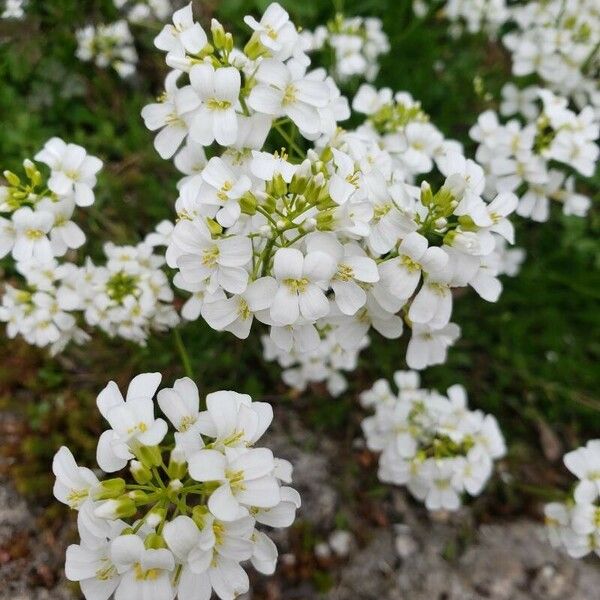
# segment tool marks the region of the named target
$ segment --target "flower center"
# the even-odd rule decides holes
[[[228,193],[233,187],[233,182],[229,181],[226,181],[217,193],[217,197],[222,201],[224,202],[228,200]]]
[[[297,90],[293,83],[286,86],[284,93],[283,100],[282,102],[284,106],[287,105],[292,104],[296,102],[296,98]]]
[[[338,267],[335,278],[346,282],[352,280],[354,277],[354,273],[352,267],[341,263]]]
[[[187,415],[189,416],[184,416],[181,420],[179,425],[179,429],[182,433],[186,431],[196,422],[196,418],[193,416]]]
[[[202,260],[202,264],[207,267],[213,267],[216,263],[219,256],[219,249],[216,245],[212,247],[203,251]]]
[[[288,288],[292,293],[304,293],[308,287],[309,281],[307,278],[297,279],[288,278],[282,281]]]
[[[120,304],[126,296],[134,295],[137,289],[137,277],[121,271],[112,276],[108,281],[106,285],[106,290],[109,297]]]
[[[209,109],[214,111],[219,110],[224,110],[229,109],[232,105],[230,101],[221,99],[211,98],[206,101],[206,104]]]
[[[241,319],[246,320],[250,318],[251,316],[251,312],[247,303],[245,299],[241,298],[239,299],[238,310],[238,314]]]
[[[26,237],[32,240],[36,240],[41,238],[44,236],[44,232],[42,230],[36,229],[28,229],[26,232]]]
[[[404,268],[410,272],[416,272],[421,270],[421,265],[406,255],[403,255],[400,259],[400,263]]]
[[[149,569],[144,571],[140,563],[135,563],[134,569],[135,579],[138,581],[144,581],[148,580],[153,581],[159,577],[160,573],[160,569]]]

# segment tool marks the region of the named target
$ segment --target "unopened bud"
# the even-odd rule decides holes
[[[183,478],[187,472],[187,465],[183,451],[176,448],[172,450],[169,461],[168,469],[167,469],[169,477],[173,480],[179,480]]]
[[[211,32],[213,40],[213,44],[216,49],[224,49],[226,44],[226,36],[225,31],[223,27],[219,21],[213,18],[211,22]]]
[[[140,461],[132,460],[130,463],[130,471],[134,479],[138,484],[142,485],[146,484],[152,480],[152,474],[149,468],[143,465]]]
[[[119,497],[124,493],[126,484],[124,479],[120,478],[114,478],[112,479],[104,480],[97,486],[92,495],[94,500],[106,500]]]
[[[277,173],[272,180],[273,186],[274,195],[277,197],[281,197],[287,194],[288,190],[287,184],[280,173]]]
[[[21,182],[19,177],[14,173],[6,169],[3,173],[4,178],[7,180],[10,185],[15,187],[19,186]]]
[[[158,507],[153,509],[148,513],[144,519],[147,524],[151,527],[156,527],[163,521],[166,514],[166,509]]]
[[[148,503],[149,495],[142,490],[131,490],[127,495],[137,504],[135,505],[140,505]]]
[[[211,234],[214,235],[219,235],[221,234],[223,230],[222,226],[212,219],[207,217],[206,219],[206,223],[208,227]]]
[[[255,196],[250,192],[246,192],[240,199],[240,204],[241,212],[248,215],[254,215],[256,212],[257,200]]]
[[[209,513],[208,507],[204,505],[198,505],[193,508],[192,513],[192,518],[194,522],[195,522],[199,529],[203,529],[205,524],[205,520]]]
[[[159,446],[141,446],[136,452],[138,458],[142,465],[149,469],[159,466],[162,462],[162,458]]]
[[[151,533],[144,539],[144,547],[147,549],[162,549],[168,547],[163,537],[156,533]]]
[[[126,495],[116,499],[108,500],[99,505],[94,511],[95,516],[104,519],[113,520],[131,517],[135,515],[138,510],[134,501]]]
[[[428,206],[433,203],[433,195],[430,184],[424,180],[421,184],[421,191],[420,198],[421,202],[424,206]]]

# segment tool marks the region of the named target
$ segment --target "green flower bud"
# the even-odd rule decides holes
[[[149,469],[159,466],[162,462],[162,458],[160,448],[157,446],[149,447],[151,446],[141,446],[137,451],[137,457],[142,464],[144,466]]]
[[[249,191],[244,194],[240,200],[240,206],[242,213],[249,215],[254,215],[256,212],[257,201],[255,196]]]
[[[219,235],[222,233],[223,229],[215,220],[207,217],[206,219],[206,223],[208,227],[211,234],[214,235]]]
[[[160,549],[167,548],[167,544],[162,536],[156,533],[151,533],[145,538],[144,543],[144,547],[147,549]]]
[[[424,181],[421,184],[421,191],[420,198],[421,202],[424,206],[428,206],[433,203],[434,199],[431,187],[428,182]]]
[[[231,33],[226,33],[225,38],[225,51],[229,53],[229,52],[233,51],[234,45],[233,37]]]
[[[224,49],[226,45],[226,34],[224,29],[221,23],[217,20],[213,18],[211,22],[211,32],[213,40],[214,47],[217,49]]]
[[[166,516],[166,512],[167,512],[165,508],[157,507],[148,512],[144,519],[148,525],[152,527],[156,527],[163,521]]]
[[[94,500],[105,500],[121,496],[125,491],[126,481],[121,478],[113,478],[101,482],[96,490],[94,490],[93,495]]]
[[[149,495],[145,492],[141,490],[131,490],[127,495],[138,505],[148,504]]]
[[[280,173],[277,173],[272,181],[274,194],[273,195],[277,197],[281,197],[287,194],[288,190],[287,184]]]
[[[143,485],[149,483],[152,479],[152,475],[151,471],[140,462],[136,460],[132,460],[130,463],[130,471],[134,479],[138,484]]]
[[[128,518],[134,516],[137,511],[136,503],[127,495],[123,495],[117,499],[111,499],[98,506],[95,510],[95,515],[101,518],[113,520]]]
[[[266,49],[260,41],[259,37],[255,32],[247,43],[244,48],[244,52],[251,60],[255,60],[259,57],[264,54]]]
[[[169,477],[173,480],[179,480],[186,476],[187,470],[187,465],[184,454],[180,450],[174,449],[170,455],[169,464],[167,469]]]
[[[208,507],[204,505],[198,505],[193,508],[192,513],[192,520],[195,522],[199,529],[203,529],[205,525],[205,520],[209,513]]]
[[[6,169],[3,173],[4,178],[7,180],[10,185],[16,187],[20,185],[21,181],[19,177],[14,173]]]
[[[333,224],[333,214],[329,211],[322,211],[317,214],[316,219],[317,224],[316,228],[321,231],[331,231]]]

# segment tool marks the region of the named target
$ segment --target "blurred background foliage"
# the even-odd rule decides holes
[[[600,292],[600,176],[583,182],[596,204],[586,220],[555,214],[547,224],[519,222],[517,244],[527,250],[527,258],[519,277],[504,280],[506,290],[497,304],[487,304],[471,291],[457,300],[454,320],[462,326],[462,340],[450,351],[448,364],[426,370],[423,376],[425,386],[443,388],[457,382],[467,385],[472,405],[496,414],[510,446],[504,484],[496,483],[498,501],[512,496],[502,486],[508,481],[532,494],[563,480],[559,459],[563,450],[574,447],[600,431],[600,343],[598,311]],[[130,82],[76,59],[74,30],[89,23],[109,22],[119,17],[111,0],[30,0],[25,22],[0,22],[0,158],[2,168],[18,169],[24,157],[31,157],[53,134],[80,144],[106,161],[96,189],[96,201],[82,225],[88,235],[87,251],[97,258],[103,242],[136,243],[162,218],[171,218],[178,176],[172,164],[159,158],[140,116],[140,109],[160,92],[166,69],[162,55],[151,43],[160,26],[131,26],[140,56],[138,73]],[[95,409],[95,396],[110,378],[125,386],[133,375],[144,370],[163,371],[166,382],[184,374],[171,335],[154,337],[145,349],[94,334],[94,342],[53,359],[23,343],[2,338],[0,345],[0,433],[3,471],[9,471],[21,492],[47,497],[51,485],[50,458],[59,446],[66,442],[87,465],[94,459],[95,436],[102,428]],[[510,75],[510,65],[502,48],[481,35],[453,39],[435,1],[424,19],[413,16],[410,0],[348,0],[342,8],[347,15],[374,15],[382,19],[393,49],[384,59],[376,84],[413,93],[441,131],[473,148],[467,133],[480,111],[497,105],[500,87]],[[350,389],[339,399],[331,399],[323,387],[315,386],[299,397],[280,384],[278,368],[263,361],[258,335],[243,342],[226,333],[218,334],[199,321],[185,325],[182,334],[203,392],[229,387],[298,411],[305,424],[349,445],[358,434],[361,414],[356,401],[357,393],[402,367],[406,340],[390,341],[373,336],[371,347],[363,352],[359,370],[350,376]],[[246,41],[243,15],[263,11],[269,0],[193,0],[195,13],[207,28],[213,15]],[[331,18],[340,7],[325,1],[280,0],[297,24],[309,29]],[[344,91],[351,96],[360,83],[351,81]]]

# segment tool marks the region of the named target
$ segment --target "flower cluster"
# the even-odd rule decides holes
[[[209,600],[213,592],[222,600],[231,600],[248,591],[250,581],[241,563],[249,560],[260,573],[273,574],[277,559],[277,547],[257,525],[279,528],[291,526],[301,502],[298,493],[286,484],[291,483],[292,465],[287,461],[275,458],[269,449],[255,446],[272,421],[271,405],[252,401],[249,396],[229,391],[213,392],[206,397],[206,410],[201,410],[197,387],[189,377],[177,380],[172,388],[164,388],[157,393],[157,403],[169,422],[155,416],[154,397],[161,380],[160,373],[148,373],[136,376],[129,385],[125,400],[113,381],[99,394],[96,405],[111,427],[98,440],[97,463],[105,473],[114,473],[127,467],[135,484],[118,477],[100,481],[94,471],[77,465],[70,451],[63,446],[54,457],[55,497],[77,511],[80,542],[67,548],[65,570],[68,579],[79,582],[86,600],[122,599],[181,600]],[[168,432],[170,423],[174,431],[174,442]]]
[[[471,137],[480,144],[477,150],[476,159],[486,170],[486,194],[490,197],[497,193],[516,192],[520,198],[516,213],[537,221],[546,221],[549,216],[551,199],[563,203],[563,213],[581,216],[585,215],[591,203],[590,199],[576,191],[573,171],[587,177],[593,176],[600,153],[596,140],[599,136],[600,124],[591,107],[587,107],[577,114],[568,108],[566,99],[555,95],[548,90],[535,90],[527,88],[521,92],[511,86],[504,90],[501,108],[504,114],[510,114],[520,110],[527,120],[523,125],[519,119],[512,119],[502,125],[494,111],[485,111],[470,132]],[[533,100],[534,94],[539,97],[543,106],[540,112]]]
[[[553,546],[564,548],[571,557],[580,558],[594,552],[600,557],[600,479],[598,475],[600,471],[600,440],[591,440],[586,445],[568,453],[564,457],[564,463],[567,469],[579,479],[572,494],[565,503],[553,502],[545,505],[545,513],[548,535]]]
[[[382,23],[380,19],[372,17],[368,18],[358,17],[346,18],[339,13],[325,26],[318,26],[313,33],[307,30],[302,32],[302,36],[306,43],[309,51],[329,50],[333,57],[332,72],[335,79],[340,82],[344,82],[354,77],[360,77],[372,82],[379,72],[379,57],[389,52],[390,48],[388,37],[382,29]]]
[[[50,168],[50,176],[46,179],[31,160],[24,160],[24,175],[20,176],[9,171],[3,172],[8,185],[0,185],[0,216],[0,234],[0,259],[10,253],[16,261],[29,261],[44,262],[49,261],[55,256],[62,256],[70,249],[79,248],[85,241],[85,236],[81,229],[71,220],[76,207],[88,207],[94,203],[94,187],[96,183],[96,175],[103,165],[99,158],[89,155],[82,146],[65,142],[58,138],[51,138],[34,159],[45,164]]]
[[[126,20],[120,20],[110,24],[89,25],[77,31],[76,35],[78,46],[76,53],[77,58],[85,62],[94,62],[97,67],[104,68],[112,67],[122,78],[130,77],[135,71],[138,58],[131,33]]]
[[[31,160],[24,161],[24,176],[7,171],[3,174],[8,184],[0,187],[0,212],[8,216],[0,218],[0,258],[10,254],[15,261],[15,269],[25,282],[20,286],[6,284],[0,306],[0,321],[5,322],[9,339],[21,335],[29,344],[50,348],[51,353],[59,352],[71,341],[82,343],[90,338],[79,326],[98,327],[110,336],[119,336],[143,345],[152,331],[162,331],[178,324],[179,318],[172,305],[173,293],[167,277],[161,268],[165,262],[164,256],[156,255],[153,248],[162,241],[159,233],[150,234],[144,242],[134,246],[116,246],[111,243],[105,243],[106,265],[96,266],[88,256],[81,268],[68,260],[60,263],[54,257],[64,257],[68,250],[80,248],[85,242],[85,234],[72,219],[75,207],[88,207],[94,203],[94,187],[102,162],[75,144],[68,144],[58,138],[52,138],[34,158],[49,167],[50,173],[46,178]]]
[[[443,10],[444,15],[453,23],[452,33],[456,35],[460,35],[463,22],[469,33],[476,33],[482,31],[495,38],[499,30],[502,26],[510,17],[510,11],[505,0],[447,0]]]
[[[132,24],[136,24],[151,20],[165,21],[171,14],[173,9],[171,4],[171,0],[113,0],[116,8],[125,12],[127,20]]]
[[[0,306],[0,321],[7,322],[7,334],[10,339],[20,335],[29,343],[41,347],[49,346],[52,354],[62,351],[69,342],[83,343],[90,337],[77,326],[83,324],[100,329],[111,337],[118,336],[144,346],[151,332],[163,331],[177,325],[179,318],[172,304],[173,292],[163,271],[164,257],[154,254],[151,246],[143,242],[135,246],[117,246],[108,242],[104,248],[107,259],[105,266],[96,266],[88,257],[81,268],[70,262],[60,264],[54,260],[38,263],[31,261],[17,263],[16,268],[26,282],[20,289],[7,284]]]
[[[596,74],[600,65],[598,41],[600,34],[600,13],[596,0],[578,0],[572,1],[556,0],[537,1],[517,5],[511,8],[511,18],[517,28],[504,35],[503,42],[512,54],[512,69],[515,76],[538,75],[544,84],[555,92],[572,100],[581,107],[591,105],[600,117],[600,88]]]
[[[1,14],[1,18],[6,19],[16,19],[20,20],[24,18],[25,14],[24,8],[25,6],[25,0],[6,0],[5,3],[3,12]]]
[[[270,327],[270,357],[290,367],[297,361],[301,364],[285,376],[299,388],[311,380],[328,381],[330,389],[342,390],[345,384],[338,370],[352,368],[371,328],[392,339],[402,336],[404,320],[414,330],[408,355],[412,369],[444,361],[447,348],[458,338],[459,328],[450,322],[453,287],[473,286],[484,299],[495,301],[501,291],[499,261],[493,258],[499,235],[513,243],[513,230],[506,217],[515,209],[517,198],[505,193],[488,205],[481,197],[485,183],[482,169],[462,156],[460,144],[445,139],[410,95],[361,86],[352,106],[367,117],[365,123],[351,132],[337,128],[337,121],[349,115],[348,105],[331,79],[320,70],[310,71],[300,37],[282,7],[273,3],[260,20],[245,18],[253,33],[243,51],[235,48],[232,36],[213,20],[211,44],[188,6],[173,15],[174,26],[166,26],[155,41],[174,70],[167,77],[166,90],[157,103],[144,107],[143,116],[149,129],[158,131],[154,145],[163,158],[172,157],[183,174],[176,204],[177,224],[162,226],[168,265],[176,269],[175,286],[194,294],[184,309],[189,318],[203,317],[210,326],[246,339],[255,318]],[[435,163],[447,180],[436,193],[425,182],[420,189],[411,185],[416,177],[432,170]],[[286,146],[272,153],[264,148],[281,141]],[[315,144],[304,151],[298,134]],[[204,149],[211,146],[208,162]]]
[[[505,443],[495,418],[480,411],[468,410],[466,392],[462,386],[454,385],[447,390],[447,397],[435,391],[419,388],[420,381],[418,373],[409,371],[397,371],[393,377],[399,391],[394,395],[387,380],[378,380],[371,389],[362,393],[360,398],[362,406],[374,408],[375,415],[365,418],[362,425],[368,448],[382,453],[379,462],[379,478],[384,482],[407,486],[412,495],[425,503],[429,510],[455,510],[459,508],[464,493],[474,496],[479,495],[493,471],[493,461],[505,455]]]

